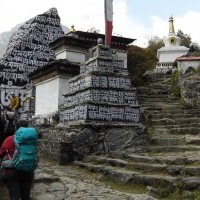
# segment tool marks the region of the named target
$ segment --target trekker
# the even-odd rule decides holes
[[[5,125],[3,121],[3,117],[2,114],[0,114],[0,146],[1,146],[4,140],[4,127],[5,127]],[[1,111],[1,109],[0,110]],[[2,112],[1,113],[2,113]]]
[[[0,145],[2,145],[3,141],[9,136],[14,135],[15,132],[17,127],[16,126],[16,115],[14,111],[13,111],[8,107],[4,110],[4,114],[1,117],[1,121],[3,129],[2,134],[1,132],[2,136],[2,141],[1,139],[2,143]]]
[[[34,170],[28,171],[20,170],[16,170],[16,168],[12,167],[10,168],[5,168],[5,179],[7,187],[9,192],[10,200],[30,200],[30,193],[34,176]],[[8,155],[12,158],[15,152],[16,147],[15,142],[15,137],[14,135],[6,138],[2,145],[0,149],[0,158],[2,159],[7,155]],[[21,128],[19,127],[28,127],[28,123],[24,120],[17,122],[17,126],[18,130],[16,132]]]

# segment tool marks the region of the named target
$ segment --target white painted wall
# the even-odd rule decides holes
[[[124,68],[127,68],[127,52],[125,51],[116,50],[117,58],[119,60],[124,60]]]
[[[56,59],[65,59],[66,55],[66,51],[61,51],[63,52],[56,53]]]
[[[176,59],[177,58],[181,56],[186,55],[188,51],[186,49],[185,51],[183,50],[184,51],[174,50],[172,49],[168,51],[160,51],[159,54],[160,52],[159,57],[159,62],[174,62]]]
[[[72,77],[65,77],[67,76],[63,77],[65,76],[60,76],[59,81],[59,94],[58,99],[59,97],[58,101],[59,105],[63,103],[64,99],[63,95],[67,94],[68,92],[69,94],[69,79]]]
[[[86,52],[84,52],[68,49],[66,49],[62,51],[56,53],[56,59],[66,59],[72,62],[76,62],[84,64],[86,60]],[[127,68],[127,52],[125,51],[114,49],[112,49],[116,51],[116,56],[118,60],[124,60],[124,67]]]
[[[197,68],[200,64],[200,60],[196,60],[198,61],[177,61],[177,66],[179,70],[183,71],[183,74],[187,68],[190,67]]]
[[[54,79],[47,80],[40,83],[36,85],[36,93],[35,115],[41,115],[46,114],[57,111],[58,109],[58,98],[59,84],[59,80],[58,78],[54,78]]]
[[[69,79],[70,77],[60,75],[35,85],[36,87],[36,94],[35,99],[36,97],[35,113],[36,117],[38,115],[46,115],[58,111],[58,106],[63,100],[63,96],[61,95],[67,94],[69,91]]]
[[[84,52],[68,49],[61,52],[58,52],[56,55],[56,59],[66,59],[72,62],[85,63],[85,54]]]

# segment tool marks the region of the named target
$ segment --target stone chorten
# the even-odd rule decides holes
[[[106,122],[104,123],[110,122],[114,123],[118,122],[127,123],[139,123],[140,120],[139,115],[139,107],[137,99],[137,95],[135,89],[131,85],[131,81],[129,77],[128,78],[127,68],[124,68],[123,63],[117,60],[113,59],[112,51],[107,45],[99,44],[90,50],[90,55],[91,55],[84,65],[81,66],[80,71],[80,75],[70,79],[69,84],[70,91],[67,95],[66,93],[64,103],[60,108],[60,122],[73,122],[75,123],[83,121],[87,123],[96,121],[97,123]]]
[[[165,46],[161,48],[157,51],[157,57],[159,60],[156,67],[157,71],[165,72],[172,68],[173,66],[173,64],[177,57],[179,57],[188,53],[189,48],[187,48],[184,46],[180,46],[181,42],[181,38],[176,35],[174,27],[174,21],[172,15],[169,19],[169,32],[168,37],[165,38],[164,42]]]

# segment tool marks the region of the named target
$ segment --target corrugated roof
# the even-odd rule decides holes
[[[180,61],[195,61],[196,59],[196,61],[200,60],[200,56],[182,56],[180,57],[179,57],[175,60]]]

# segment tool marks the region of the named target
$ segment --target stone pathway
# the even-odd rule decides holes
[[[61,166],[51,162],[43,161],[39,163],[39,166],[35,173],[35,182],[33,188],[32,195],[34,200],[78,200],[76,199],[85,200],[155,200],[155,198],[146,195],[140,194],[134,194],[124,193],[117,191],[111,189],[99,181],[77,169],[76,167],[70,166]]]

